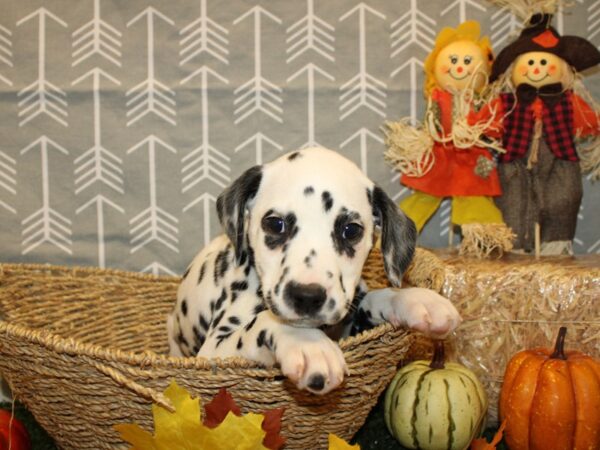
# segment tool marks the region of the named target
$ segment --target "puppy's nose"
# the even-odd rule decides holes
[[[315,283],[306,284],[302,284],[291,281],[285,286],[284,297],[286,302],[299,316],[310,316],[316,314],[321,308],[325,302],[327,296],[325,288],[319,284]]]

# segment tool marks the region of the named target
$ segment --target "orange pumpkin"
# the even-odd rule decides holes
[[[561,327],[556,342],[555,349],[537,348],[522,351],[513,356],[507,366],[500,396],[500,420],[506,420],[505,439],[511,450],[600,450],[600,362],[592,357],[577,351],[564,351],[566,327]]]

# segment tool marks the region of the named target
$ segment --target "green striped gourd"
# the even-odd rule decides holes
[[[400,369],[387,389],[384,406],[386,426],[393,435],[405,448],[427,450],[460,450],[467,449],[471,441],[481,433],[484,424],[488,403],[485,391],[475,374],[460,364],[444,361],[444,347],[442,341],[435,341],[433,361],[416,361],[407,365]]]

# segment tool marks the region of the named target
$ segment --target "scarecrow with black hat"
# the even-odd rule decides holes
[[[600,64],[600,51],[588,41],[578,36],[562,36],[551,26],[552,14],[536,13],[531,16],[518,38],[500,52],[493,64],[490,79],[501,93],[477,115],[477,121],[495,119],[492,131],[499,133],[506,152],[498,155],[498,170],[503,194],[495,199],[505,221],[517,236],[513,248],[539,254],[572,254],[572,243],[583,192],[582,180],[581,155],[575,143],[582,138],[600,135],[599,114],[573,91],[579,72]]]

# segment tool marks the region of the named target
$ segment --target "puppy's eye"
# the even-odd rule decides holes
[[[350,223],[345,225],[342,231],[342,237],[346,240],[356,240],[362,237],[363,232],[363,228],[360,224],[356,223]]]
[[[265,232],[272,234],[283,234],[286,232],[286,228],[284,219],[276,216],[265,217],[262,221],[262,227]]]

